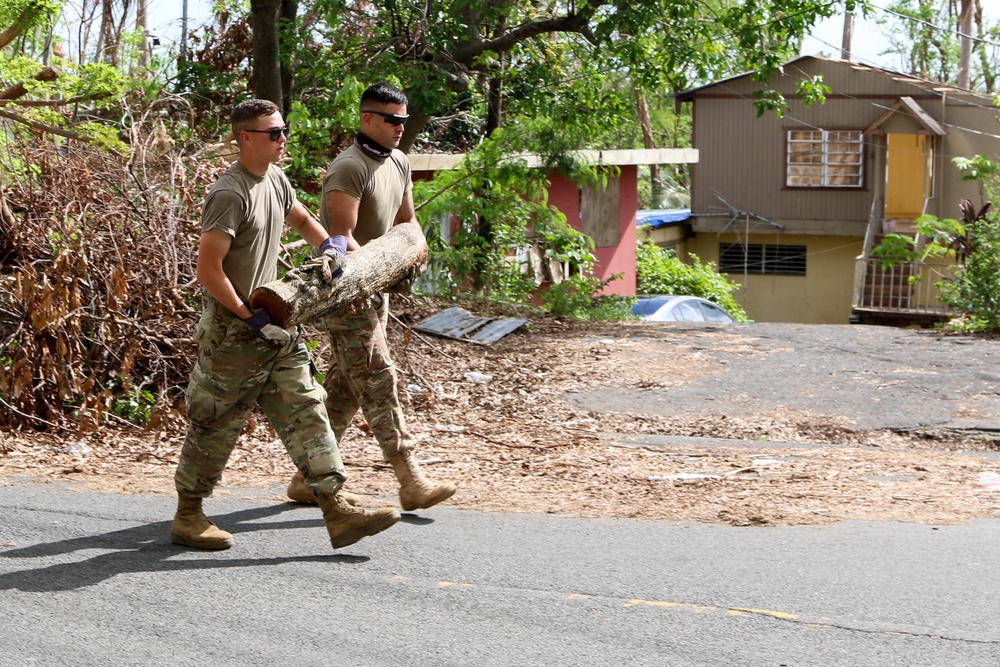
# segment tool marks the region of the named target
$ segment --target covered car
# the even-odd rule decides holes
[[[689,296],[652,296],[639,298],[633,306],[632,314],[643,320],[658,322],[706,322],[729,323],[735,322],[734,318],[726,311],[715,303],[699,297]]]

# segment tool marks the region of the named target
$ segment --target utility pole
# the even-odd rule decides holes
[[[851,60],[851,56],[853,21],[853,15],[851,12],[847,12],[844,17],[843,31],[841,53],[841,60]]]
[[[971,86],[971,64],[973,17],[973,0],[961,0],[961,10],[959,18],[960,50],[960,59],[957,86],[968,90]]]

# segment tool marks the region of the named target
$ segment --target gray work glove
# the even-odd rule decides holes
[[[266,340],[283,344],[291,341],[291,334],[286,330],[271,323],[268,313],[263,309],[252,310],[253,316],[242,321],[254,330],[257,335]]]

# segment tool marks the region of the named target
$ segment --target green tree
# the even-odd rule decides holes
[[[528,167],[524,160],[512,158],[507,154],[510,147],[519,145],[522,138],[512,131],[498,130],[467,156],[456,169],[439,171],[433,181],[417,183],[415,189],[419,217],[427,223],[442,220],[456,228],[450,239],[442,239],[433,226],[429,236],[436,273],[436,291],[456,296],[460,293],[474,293],[494,301],[524,303],[536,286],[516,251],[531,246],[534,238],[555,261],[574,263],[578,270],[585,272],[593,266],[592,241],[569,227],[563,214],[547,204],[547,170]]]
[[[27,39],[30,29],[50,24],[61,7],[61,3],[54,0],[7,0],[0,7],[0,49],[4,48],[18,38]]]
[[[877,21],[884,26],[888,46],[881,54],[898,56],[900,70],[922,78],[956,85],[960,60],[960,6],[957,0],[895,0],[887,5],[886,11]],[[973,0],[973,24],[975,33],[972,48],[970,87],[992,93],[996,90],[996,81],[1000,68],[1000,21],[989,21],[983,16],[982,0]]]
[[[381,0],[361,3],[350,0],[317,0],[303,4],[298,40],[288,40],[289,58],[300,64],[323,62],[325,68],[297,67],[298,90],[332,90],[351,80],[387,79],[401,85],[410,97],[412,117],[401,146],[408,151],[426,130],[460,149],[471,147],[497,127],[541,114],[561,125],[591,126],[583,136],[593,141],[610,130],[635,121],[631,87],[608,86],[607,82],[631,80],[638,89],[673,92],[724,73],[754,69],[766,76],[793,52],[799,39],[819,18],[832,15],[843,7],[857,11],[864,3],[853,0],[829,3],[818,0],[760,0],[752,3],[733,0],[646,0],[638,3],[621,0],[589,0],[581,3],[531,2],[524,0],[476,0],[422,3]]]
[[[95,111],[121,105],[114,100],[122,98],[132,86],[121,68],[102,63],[78,63],[52,57],[48,66],[26,54],[38,51],[32,43],[36,38],[33,28],[47,30],[61,12],[61,3],[50,0],[15,0],[0,7],[0,116],[15,122],[13,135],[0,134],[0,145],[41,132],[69,139],[91,142],[123,151],[128,149],[115,128],[94,120],[80,121],[77,111],[82,106]]]

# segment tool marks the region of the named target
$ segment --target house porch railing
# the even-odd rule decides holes
[[[954,310],[941,302],[936,284],[954,279],[957,267],[953,265],[917,261],[897,264],[891,267],[885,267],[876,259],[859,257],[856,262],[853,311],[859,310],[901,314],[949,316]]]

